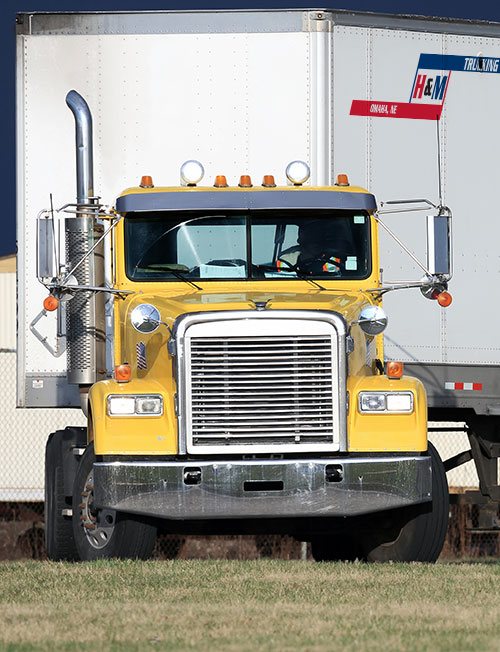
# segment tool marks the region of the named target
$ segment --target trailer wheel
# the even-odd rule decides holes
[[[73,514],[73,530],[75,542],[79,558],[83,561],[89,561],[106,558],[121,558],[146,559],[150,557],[156,540],[156,527],[146,520],[105,510],[101,511],[96,510],[93,503],[93,464],[95,459],[93,443],[90,443],[82,457],[75,481],[73,499],[75,507]]]
[[[72,448],[82,443],[85,445],[85,428],[67,428],[50,434],[46,445],[45,456],[45,542],[47,554],[50,560],[59,561],[63,560],[72,561],[79,559],[74,539],[71,512],[72,506],[71,493],[65,490],[65,479],[64,474],[69,472],[68,463],[65,470],[64,458],[66,454],[72,456]]]
[[[443,464],[434,446],[429,443],[429,451],[432,461],[432,504],[400,512],[401,524],[396,523],[391,538],[384,541],[381,532],[363,538],[361,544],[364,549],[364,556],[367,561],[374,562],[397,561],[408,562],[412,561],[435,562],[441,552],[444,542],[448,525],[449,513],[449,496],[446,475]]]

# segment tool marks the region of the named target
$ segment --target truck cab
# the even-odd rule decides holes
[[[154,187],[149,177],[123,192],[116,204],[118,223],[113,232],[114,346],[115,377],[96,381],[89,390],[87,447],[74,486],[81,499],[74,498],[75,542],[81,559],[113,551],[122,526],[129,521],[136,527],[128,543],[143,538],[155,518],[168,523],[169,529],[228,527],[285,531],[313,542],[313,552],[321,559],[340,555],[331,534],[345,516],[357,533],[355,555],[377,557],[378,539],[366,535],[380,515],[392,514],[398,526],[416,512],[432,516],[432,466],[438,463],[428,452],[425,391],[420,380],[402,375],[399,368],[384,370],[382,332],[387,322],[377,290],[380,285],[375,197],[340,175],[336,187],[305,187],[301,175],[291,186],[277,187],[269,174],[257,188],[246,174],[235,187],[219,176],[213,186]]]

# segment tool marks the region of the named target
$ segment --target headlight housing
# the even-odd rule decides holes
[[[365,413],[397,413],[404,414],[412,413],[414,408],[414,398],[412,392],[360,392],[358,396],[358,407],[360,412]]]
[[[161,416],[163,413],[163,397],[160,395],[110,395],[107,399],[107,412],[108,416]]]

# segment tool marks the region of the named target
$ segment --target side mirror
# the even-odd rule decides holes
[[[37,276],[39,279],[48,278],[53,278],[56,274],[55,245],[55,238],[54,219],[47,213],[38,216],[37,221]]]
[[[452,249],[451,226],[451,212],[448,208],[443,208],[438,215],[431,215],[427,216],[427,267],[431,275],[442,277],[446,281],[450,279],[452,275]]]

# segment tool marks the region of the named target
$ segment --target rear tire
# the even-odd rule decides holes
[[[384,532],[375,532],[361,541],[365,559],[370,562],[380,562],[395,561],[408,562],[415,561],[435,563],[441,552],[447,531],[449,516],[449,496],[446,475],[443,464],[434,446],[429,443],[429,452],[432,462],[432,503],[400,512],[401,524],[392,530],[392,535],[386,531],[386,540],[384,540]]]
[[[93,507],[93,464],[95,460],[93,443],[90,443],[82,457],[75,481],[73,499],[75,507],[73,514],[73,534],[79,558],[83,561],[112,558],[148,559],[153,551],[156,538],[156,527],[143,519],[106,511],[100,512]]]
[[[45,458],[45,541],[46,551],[49,559],[55,561],[73,561],[79,558],[74,539],[71,513],[72,505],[71,494],[65,486],[65,476],[69,471],[69,463],[64,464],[66,456],[73,456],[72,449],[78,446],[85,446],[86,440],[86,433],[84,428],[71,428],[67,428],[50,434],[46,445]],[[68,510],[68,515],[63,515],[63,510]],[[66,484],[70,483],[71,479],[66,478]],[[71,457],[69,462],[74,462]]]

